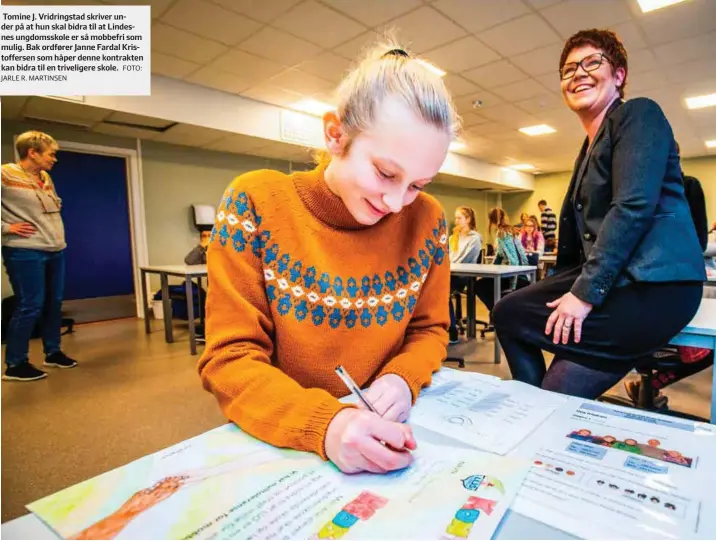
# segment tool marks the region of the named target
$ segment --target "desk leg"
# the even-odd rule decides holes
[[[189,328],[190,351],[192,355],[196,355],[196,338],[195,321],[192,290],[192,280],[190,276],[185,276],[185,287]]]
[[[161,287],[162,294],[163,316],[165,331],[165,341],[168,343],[173,343],[172,312],[171,301],[169,297],[168,280],[168,276],[164,273],[160,273]]]
[[[497,304],[501,298],[501,279],[498,275],[494,279],[494,304],[493,306]],[[498,365],[501,361],[501,350],[499,342],[496,331],[495,330],[494,347],[494,363]],[[492,316],[490,314],[490,321]]]
[[[144,319],[145,333],[148,334],[151,332],[151,328],[149,316],[148,303],[148,297],[146,281],[147,273],[143,270],[140,271],[141,293],[141,297],[143,305],[143,313]]]
[[[473,277],[469,277],[467,289],[467,310],[468,324],[467,335],[468,339],[476,339],[476,303],[475,284],[475,280]]]
[[[204,302],[202,290],[202,276],[197,277],[198,285],[198,290],[199,312],[199,317],[201,325],[203,326],[205,325],[204,312]]]

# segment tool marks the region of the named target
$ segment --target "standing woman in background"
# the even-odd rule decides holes
[[[20,161],[2,165],[2,257],[17,303],[8,330],[4,380],[31,381],[45,378],[47,374],[30,363],[28,358],[29,342],[36,324],[41,321],[45,358],[44,365],[62,368],[74,368],[78,363],[61,352],[61,313],[65,276],[65,234],[61,213],[61,203],[48,172],[57,161],[58,144],[51,136],[36,130],[18,135],[15,146]]]
[[[607,30],[585,30],[574,35],[565,43],[559,66],[562,93],[567,106],[578,115],[586,134],[560,214],[557,274],[502,299],[494,309],[495,327],[514,378],[553,391],[592,399],[598,397],[654,351],[668,343],[693,318],[699,306],[705,277],[703,258],[682,183],[680,165],[672,130],[660,107],[649,98],[622,100],[628,72],[626,49],[614,33]],[[556,355],[547,372],[542,349]]]
[[[461,206],[455,210],[455,227],[449,241],[450,263],[479,263],[482,247],[482,239],[476,228],[475,212],[471,207]],[[456,343],[458,339],[458,331],[455,319],[462,319],[461,305],[454,307],[450,300],[450,324],[449,335],[450,343]],[[457,276],[450,276],[450,291],[461,291],[466,288],[468,281],[474,278]]]
[[[409,466],[416,443],[406,419],[422,387],[427,386],[447,355],[449,278],[450,274],[445,218],[440,203],[421,191],[437,175],[460,123],[442,79],[400,47],[392,44],[376,47],[339,85],[337,111],[323,115],[326,155],[315,170],[286,174],[265,169],[238,176],[224,193],[208,250],[207,344],[198,367],[205,388],[214,394],[224,414],[246,432],[272,445],[317,453],[347,473],[366,471],[383,473]],[[338,401],[349,392],[334,370],[340,364],[346,369],[379,413]]]

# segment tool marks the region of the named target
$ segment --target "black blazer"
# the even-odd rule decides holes
[[[636,98],[625,102],[618,99],[610,107],[590,149],[588,139],[583,144],[561,211],[559,233],[558,268],[583,263],[581,273],[570,291],[578,298],[597,306],[602,304],[612,287],[619,287],[635,282],[702,281],[706,279],[703,257],[684,191],[679,159],[672,130],[660,107],[652,99]]]

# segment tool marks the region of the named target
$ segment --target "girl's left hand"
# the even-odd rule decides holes
[[[384,419],[390,421],[403,422],[407,420],[412,406],[412,394],[407,384],[403,378],[395,374],[387,374],[374,381],[364,394],[367,399]],[[359,402],[359,408],[366,409],[364,405]]]
[[[554,328],[553,343],[557,344],[561,343],[566,345],[568,343],[572,327],[574,328],[574,342],[579,343],[581,339],[583,322],[591,311],[594,306],[581,300],[570,292],[569,292],[554,301],[547,303],[547,307],[555,309],[548,318],[545,330],[545,335],[551,335]]]

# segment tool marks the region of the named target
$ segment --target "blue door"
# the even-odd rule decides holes
[[[58,161],[50,173],[62,202],[62,212],[67,238],[65,300],[89,299],[133,294],[134,290],[127,178],[127,163],[125,158],[61,150],[58,154]]]

